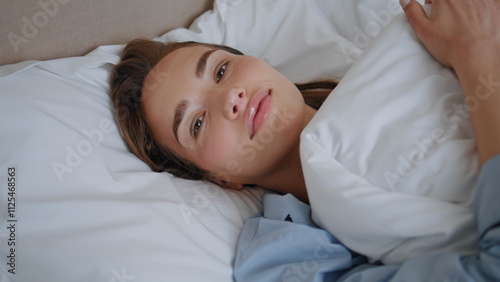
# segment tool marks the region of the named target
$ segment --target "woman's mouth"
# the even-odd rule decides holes
[[[251,140],[264,122],[271,108],[271,100],[272,102],[271,91],[268,89],[261,91],[257,92],[252,98],[250,102],[249,107],[247,119],[248,128],[249,130]]]

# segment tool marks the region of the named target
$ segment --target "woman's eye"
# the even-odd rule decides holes
[[[224,64],[217,70],[216,75],[216,82],[219,82],[221,80],[225,73],[227,65],[227,63]]]
[[[198,132],[201,127],[203,123],[203,121],[204,115],[202,115],[196,119],[193,125],[192,132],[193,132],[193,136],[196,138],[198,134]]]

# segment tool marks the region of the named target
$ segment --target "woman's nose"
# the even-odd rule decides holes
[[[224,114],[228,119],[233,120],[238,119],[239,115],[244,114],[247,102],[247,96],[244,88],[234,88],[227,90],[223,98],[224,104]]]

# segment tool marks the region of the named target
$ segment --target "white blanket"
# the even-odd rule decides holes
[[[470,208],[478,169],[473,132],[466,107],[474,106],[472,100],[464,100],[463,92],[453,71],[435,61],[419,42],[404,15],[400,13],[376,39],[366,38],[371,41],[362,56],[349,71],[327,100],[301,136],[301,158],[314,220],[321,226],[327,229],[346,245],[353,250],[385,263],[397,263],[409,257],[424,253],[447,251],[457,251],[464,254],[474,253],[477,236],[473,227],[473,218]]]

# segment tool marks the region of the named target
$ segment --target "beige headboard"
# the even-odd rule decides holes
[[[0,65],[9,64],[31,59],[44,60],[72,56],[84,55],[98,46],[109,44],[123,44],[134,38],[141,37],[151,38],[174,28],[186,27],[198,16],[205,11],[212,8],[213,0],[0,0]]]

